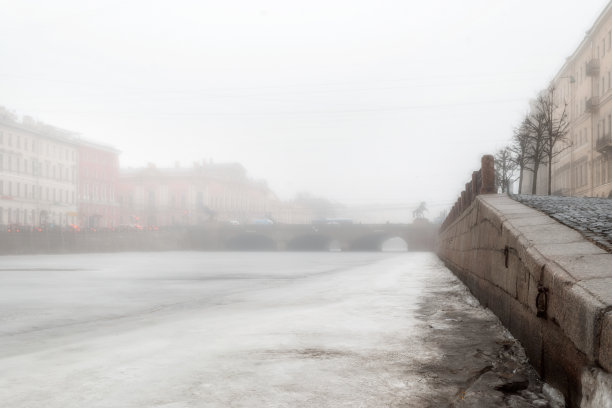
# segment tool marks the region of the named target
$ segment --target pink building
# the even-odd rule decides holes
[[[97,144],[78,139],[78,223],[81,228],[112,228],[118,224],[119,210],[117,198],[117,187],[119,172],[119,163],[118,159],[119,151],[111,147]]]
[[[147,168],[121,170],[118,193],[121,210],[119,224],[148,226],[200,225],[212,221],[248,223],[254,220],[268,218],[276,222],[296,222],[290,219],[292,213],[286,204],[280,201],[264,182],[256,181],[248,178],[244,167],[236,163],[219,164],[205,163],[197,163],[191,168],[158,168],[151,164]]]

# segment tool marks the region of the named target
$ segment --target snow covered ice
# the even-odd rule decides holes
[[[434,373],[424,374],[421,367],[440,357],[439,346],[428,340],[428,331],[450,329],[453,323],[448,319],[422,320],[424,296],[442,292],[440,306],[448,298],[463,305],[487,327],[495,324],[496,319],[473,303],[473,299],[432,253],[225,253],[169,252],[150,253],[8,256],[0,259],[0,405],[8,407],[257,407],[353,407],[420,406],[441,389],[433,389]]]

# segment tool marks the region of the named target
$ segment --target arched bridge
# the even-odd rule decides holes
[[[321,251],[335,250],[348,251],[380,251],[387,240],[394,238],[400,238],[406,243],[408,250],[429,250],[433,248],[437,227],[428,223],[418,224],[343,224],[302,225],[288,224],[256,225],[221,225],[214,227],[200,228],[192,230],[190,236],[191,246],[195,249],[222,250],[256,250]]]

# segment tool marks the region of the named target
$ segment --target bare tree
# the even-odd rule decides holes
[[[545,130],[544,137],[544,151],[548,165],[548,179],[547,194],[551,196],[552,176],[552,169],[553,159],[563,151],[571,146],[567,136],[569,129],[569,124],[567,110],[567,103],[564,101],[562,106],[559,106],[555,100],[555,87],[551,85],[546,92],[538,97],[537,104],[537,108],[544,117]]]
[[[533,172],[532,194],[536,194],[537,188],[537,178],[540,165],[547,164],[547,155],[545,150],[546,142],[545,136],[547,132],[547,128],[546,117],[543,111],[539,107],[539,103],[536,102],[536,107],[535,111],[528,115],[525,124],[526,128],[528,131],[528,140],[529,140],[526,157],[527,163],[528,165],[525,167]]]
[[[522,193],[522,187],[524,170],[528,164],[528,152],[530,140],[528,123],[528,119],[526,116],[519,127],[515,128],[513,136],[513,141],[510,148],[512,152],[511,158],[514,162],[519,171],[518,181],[519,179],[518,195]]]
[[[507,146],[502,149],[498,150],[494,157],[495,161],[495,168],[496,184],[501,187],[503,193],[509,192],[509,187],[511,182],[514,181],[514,176],[516,168],[516,162],[513,160],[511,147]]]

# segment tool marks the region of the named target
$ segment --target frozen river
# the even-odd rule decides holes
[[[493,316],[481,308],[432,253],[213,253],[177,252],[79,255],[8,256],[0,258],[0,407],[92,408],[97,407],[413,407],[441,406],[464,398],[467,389],[490,364],[501,345],[511,344]]]

